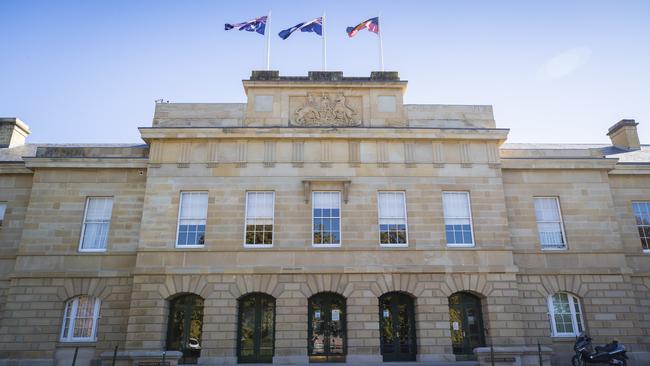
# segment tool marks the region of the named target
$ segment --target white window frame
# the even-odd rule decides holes
[[[585,331],[586,327],[583,314],[584,310],[578,297],[570,293],[560,291],[562,292],[557,292],[548,296],[548,312],[551,323],[551,332],[552,337],[574,337]],[[559,294],[566,294],[568,298],[572,325],[574,332],[570,333],[565,332],[563,333],[557,331],[553,301],[553,296]],[[580,323],[582,326],[582,331],[579,330],[577,320],[577,315],[575,311],[575,306],[576,302],[580,310]]]
[[[65,304],[63,314],[63,319],[60,334],[60,342],[96,342],[97,338],[96,336],[98,323],[100,318],[100,313],[101,301],[99,298],[85,295],[79,295],[68,300]],[[79,299],[83,297],[93,298],[95,302],[93,311],[91,337],[74,337],[74,330],[77,318]],[[70,320],[67,329],[68,337],[64,336],[66,329],[66,323],[68,306],[71,306],[70,313]]]
[[[275,191],[253,190],[251,191],[245,191],[245,205],[244,228],[244,235],[243,242],[245,248],[272,248],[275,240],[275,223],[274,219],[275,213]],[[272,197],[272,214],[271,218],[272,232],[272,240],[271,244],[250,244],[246,243],[247,226],[248,216],[248,207],[249,193],[270,193]],[[312,222],[313,225],[313,219]]]
[[[176,227],[177,227],[175,240],[174,245],[175,243],[175,248],[181,249],[204,248],[205,244],[189,244],[191,245],[183,244],[179,245],[178,242],[180,231],[181,215],[183,194],[188,193],[206,193],[208,201],[205,218],[206,224],[205,223],[206,230],[205,234],[207,237],[207,223],[209,208],[209,192],[206,190],[182,190],[179,195],[179,205],[177,217],[177,223]],[[204,238],[204,243],[205,243],[206,238]]]
[[[6,210],[8,206],[8,202],[4,201],[0,201],[0,231],[4,225],[5,218],[6,214]]]
[[[639,242],[641,240],[641,236],[638,233],[639,224],[636,223],[636,215],[634,211],[634,204],[645,204],[650,205],[650,201],[637,200],[632,202],[631,206],[632,210],[632,214],[634,218],[635,222],[635,226],[637,229],[637,234],[639,238]],[[642,252],[650,254],[650,247],[647,249],[643,248],[643,243],[641,242],[642,247]],[[648,225],[641,225],[642,226],[644,227]]]
[[[78,249],[79,252],[106,252],[108,247],[109,242],[110,228],[112,221],[112,216],[114,201],[114,197],[110,196],[88,196],[85,201],[84,212]],[[84,248],[83,246],[85,233],[86,229],[88,209],[90,201],[93,199],[106,199],[111,198],[111,214],[108,223],[106,242],[106,248]],[[94,223],[100,223],[99,222],[92,222]]]
[[[409,247],[408,222],[408,218],[406,198],[406,191],[396,191],[384,190],[377,192],[377,203],[378,225],[378,232],[379,236],[378,241],[381,247]],[[406,243],[395,243],[381,244],[381,221],[382,219],[380,209],[380,196],[382,193],[399,194],[403,197],[404,223],[405,227]]]
[[[442,192],[443,216],[443,224],[445,236],[445,242],[446,240],[446,221],[447,217],[444,211],[444,197],[445,193],[461,193],[465,194],[467,198],[469,217],[470,231],[472,242],[471,244],[463,243],[464,244],[446,243],[447,247],[466,247],[468,248],[476,246],[475,236],[474,232],[473,223],[473,219],[470,191],[450,191],[446,190]],[[451,219],[458,218],[462,218],[460,217],[448,217]],[[462,217],[464,219],[466,218]]]
[[[318,191],[312,191],[311,202],[311,234],[310,232],[311,237],[312,247],[319,248],[332,248],[341,247],[343,242],[342,231],[342,214],[341,195],[341,191],[333,190],[322,190]],[[324,244],[314,243],[314,196],[318,193],[322,193],[325,192],[334,192],[338,193],[339,201],[339,244]]]
[[[562,210],[561,209],[560,201],[558,196],[533,196],[533,209],[535,210],[535,199],[554,199],[556,203],[557,211],[558,209],[560,231],[561,231],[562,238],[564,245],[562,248],[549,247],[545,247],[540,236],[540,232],[539,223],[559,223],[555,221],[539,221],[537,217],[536,210],[535,213],[535,217],[537,229],[537,235],[539,243],[541,250],[548,251],[564,251],[568,249],[568,244],[564,226]]]

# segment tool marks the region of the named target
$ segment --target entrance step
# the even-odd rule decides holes
[[[479,366],[479,361],[440,361],[438,362],[381,362],[376,364],[368,363],[358,364],[360,363],[315,363],[305,364],[305,366]],[[297,366],[294,364],[261,364],[238,364],[238,366]]]

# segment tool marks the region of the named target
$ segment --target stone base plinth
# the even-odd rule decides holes
[[[164,351],[164,359],[165,363],[163,363],[163,351],[141,350],[129,350],[125,351],[117,351],[115,366],[139,366],[160,364],[160,366],[178,366],[178,360],[182,357],[182,353],[177,351]],[[100,356],[102,366],[111,366],[114,355],[112,351],[102,352]]]
[[[490,347],[482,347],[474,349],[474,353],[477,357],[478,361],[481,366],[539,366],[540,351],[537,346],[506,346],[504,347],[494,347],[492,352]],[[552,348],[543,346],[541,348],[542,366],[551,366],[551,360]],[[492,357],[494,357],[494,363],[492,363]]]

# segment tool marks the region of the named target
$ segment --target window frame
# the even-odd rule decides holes
[[[551,337],[575,337],[581,333],[586,331],[586,326],[583,315],[584,311],[579,298],[571,293],[562,291],[549,295],[547,299],[548,313],[551,323]],[[562,333],[557,331],[557,327],[555,319],[555,315],[553,303],[553,297],[559,294],[566,294],[569,302],[569,305],[571,317],[572,327],[574,331],[571,333]],[[583,329],[579,331],[575,307],[576,302],[580,310],[579,317],[580,315],[580,323]]]
[[[381,247],[393,248],[408,247],[409,245],[408,215],[407,208],[406,196],[406,192],[402,190],[378,190],[377,193],[377,204],[378,226],[378,235],[379,233],[378,242]],[[405,227],[406,243],[386,243],[388,244],[381,243],[381,220],[382,220],[380,208],[380,197],[381,193],[397,193],[401,194],[403,198],[404,222]]]
[[[97,330],[100,317],[101,300],[97,297],[86,295],[77,295],[67,300],[64,305],[62,323],[58,341],[67,343],[72,342],[97,342]],[[79,301],[81,297],[87,297],[95,300],[92,321],[91,337],[74,337],[74,331],[77,320]],[[70,321],[67,327],[68,336],[64,337],[66,329],[67,310],[69,303],[71,307],[70,312]]]
[[[442,193],[441,199],[443,207],[443,231],[445,234],[445,238],[446,246],[449,247],[471,248],[476,247],[476,243],[473,224],[473,217],[471,199],[470,191],[461,191],[444,190]],[[471,244],[464,243],[460,244],[452,243],[447,242],[446,233],[446,221],[447,217],[445,213],[444,204],[444,197],[445,193],[462,193],[466,195],[467,199],[469,218],[470,231],[472,242]],[[450,217],[451,219],[460,217]]]
[[[244,222],[244,229],[243,246],[246,248],[272,248],[274,244],[275,240],[275,191],[269,190],[251,190],[245,192]],[[250,244],[246,243],[247,229],[246,231],[248,216],[248,205],[249,193],[272,193],[272,214],[271,218],[272,222],[272,235],[271,244]]]
[[[5,222],[6,212],[8,208],[8,202],[6,201],[0,201],[0,207],[4,207],[4,209],[0,210],[0,229],[1,231],[4,226]]]
[[[343,242],[342,231],[342,214],[341,195],[341,191],[337,190],[320,190],[316,191],[311,191],[311,209],[311,239],[312,247],[317,248],[334,248],[341,247]],[[335,192],[338,194],[339,202],[338,206],[339,208],[339,243],[335,244],[324,244],[314,243],[314,196],[318,193],[329,193],[331,192]]]
[[[643,247],[643,244],[642,239],[638,231],[639,227],[649,227],[650,229],[650,225],[640,225],[636,223],[636,215],[634,209],[634,204],[646,204],[650,206],[650,201],[646,200],[632,200],[630,206],[632,210],[632,214],[634,221],[634,227],[637,229],[636,232],[638,238],[641,243],[641,248],[643,253],[650,254],[650,237],[647,238],[648,242],[648,247],[647,249]]]
[[[209,208],[209,191],[205,190],[181,190],[179,196],[179,204],[178,208],[175,243],[175,248],[180,249],[189,249],[204,248],[205,244],[206,238],[204,238],[204,244],[185,244],[179,245],[178,241],[180,233],[180,228],[182,205],[183,193],[205,193],[206,195],[207,201],[205,219],[206,223],[205,224],[206,231],[204,233],[205,236],[207,233],[207,223]]]
[[[533,196],[533,210],[535,213],[535,219],[537,230],[537,236],[539,244],[541,250],[546,251],[566,251],[568,248],[568,243],[566,234],[564,224],[563,216],[559,196]],[[535,199],[554,199],[556,203],[557,210],[559,217],[559,222],[562,239],[565,245],[561,248],[549,247],[544,247],[540,235],[540,230],[539,226],[540,222],[538,220],[535,208]],[[554,221],[541,221],[541,223],[557,223]]]
[[[78,251],[81,252],[86,252],[95,253],[106,252],[108,248],[110,232],[114,203],[114,196],[87,196],[85,201],[83,219],[82,219],[80,236],[79,240]],[[83,248],[85,231],[86,231],[86,221],[88,212],[88,208],[89,204],[92,199],[105,199],[110,197],[111,201],[111,208],[110,217],[108,221],[108,225],[106,239],[106,248]]]

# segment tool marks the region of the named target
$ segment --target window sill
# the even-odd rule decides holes
[[[244,243],[243,246],[244,248],[249,249],[259,249],[272,248],[273,246],[273,244],[248,244]]]
[[[69,340],[71,341],[65,340],[59,340],[57,344],[57,347],[78,347],[95,346],[98,340],[94,339],[92,340]]]
[[[643,249],[643,251],[642,252],[646,254],[650,254],[650,249]]]
[[[447,244],[447,248],[474,248],[477,246],[474,244]]]
[[[567,247],[559,248],[543,248],[542,246],[541,250],[544,251],[567,251]]]
[[[205,245],[176,245],[175,248],[178,249],[200,249],[205,248]]]
[[[551,338],[556,341],[561,341],[574,342],[577,336],[575,335],[551,335]]]
[[[105,249],[79,249],[78,252],[81,253],[104,253],[108,251]]]
[[[381,248],[408,248],[408,243],[404,244],[383,244],[381,243],[379,244]]]
[[[341,244],[316,244],[312,243],[312,247],[315,248],[336,248],[341,247]]]

